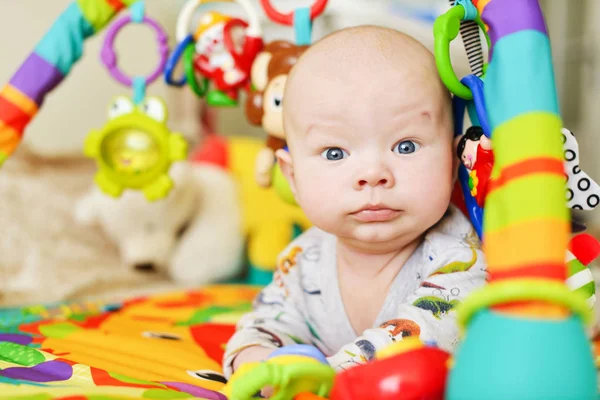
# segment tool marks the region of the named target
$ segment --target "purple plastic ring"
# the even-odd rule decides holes
[[[132,16],[125,16],[114,23],[107,32],[101,53],[101,60],[110,72],[111,76],[121,83],[129,87],[133,86],[133,79],[124,74],[118,67],[117,62],[117,56],[114,47],[114,42],[117,35],[123,27],[132,22]],[[152,18],[144,16],[142,23],[149,25],[154,29],[157,34],[158,47],[160,58],[160,62],[155,71],[146,78],[146,84],[148,85],[156,80],[162,73],[167,61],[169,51],[168,40],[168,36],[164,29]]]

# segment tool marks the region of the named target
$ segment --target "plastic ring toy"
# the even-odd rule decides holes
[[[187,0],[178,17],[176,28],[176,38],[178,42],[182,41],[189,35],[189,31],[193,15],[197,7],[203,4],[207,4],[213,2],[235,2],[244,8],[249,20],[249,24],[247,30],[247,34],[250,36],[261,36],[261,31],[259,18],[255,10],[252,6],[249,0]]]
[[[265,11],[268,17],[275,22],[285,25],[293,26],[294,22],[294,12],[290,12],[286,14],[281,13],[273,7],[270,0],[260,0],[261,4]],[[325,9],[327,4],[327,0],[316,0],[314,4],[310,7],[310,19],[313,20],[323,13]]]
[[[318,350],[315,346],[303,344],[298,344],[296,345],[290,345],[281,347],[271,353],[267,359],[270,359],[278,356],[287,355],[299,355],[303,356],[310,357],[326,365],[330,365],[322,352]]]
[[[335,370],[328,365],[322,364],[307,356],[303,362],[304,357],[287,355],[274,358],[258,365],[231,383],[229,399],[250,399],[264,387],[269,386],[276,388],[276,392],[270,399],[275,400],[285,400],[294,398],[298,393],[311,392],[321,396],[328,396],[335,376]]]
[[[436,63],[441,79],[451,92],[457,96],[470,101],[473,97],[470,89],[462,83],[457,77],[452,66],[450,55],[450,43],[457,37],[460,30],[460,23],[465,17],[465,9],[461,4],[457,4],[436,20],[434,24],[434,50]],[[488,47],[491,48],[490,38],[485,31],[485,27],[479,16],[474,19],[484,33]]]
[[[101,59],[109,71],[112,77],[121,83],[129,87],[133,86],[133,78],[127,76],[117,67],[117,56],[114,47],[114,42],[117,35],[121,30],[125,26],[133,21],[132,16],[126,16],[115,22],[108,30],[101,53]],[[157,35],[157,40],[159,47],[160,62],[156,69],[145,79],[146,86],[156,80],[161,74],[166,64],[169,51],[168,40],[168,35],[160,25],[152,18],[144,16],[142,23],[149,25],[154,29]]]
[[[203,82],[201,87],[195,75],[194,63],[195,47],[193,42],[189,42],[183,52],[183,64],[186,81],[196,95],[200,97],[204,97],[208,89],[208,79],[204,77]]]
[[[467,86],[472,94],[478,121],[485,134],[488,138],[491,138],[491,131],[488,120],[485,105],[484,91],[483,87],[484,85],[481,79],[474,75],[468,75],[463,78],[460,82]]]
[[[185,74],[178,80],[174,80],[173,77],[174,70],[176,66],[183,54],[188,45],[192,44],[193,47],[193,35],[187,35],[184,40],[178,43],[173,52],[169,57],[165,66],[165,80],[167,84],[178,87],[184,86],[186,82],[186,78]]]
[[[532,279],[521,279],[502,282],[490,283],[483,288],[473,293],[461,304],[457,310],[458,316],[457,321],[462,330],[466,327],[470,320],[479,310],[501,304],[525,301],[545,301],[568,308],[575,314],[580,316],[584,323],[588,324],[592,322],[593,315],[584,297],[570,290],[563,282],[543,281]]]

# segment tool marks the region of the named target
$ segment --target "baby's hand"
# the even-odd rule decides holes
[[[233,362],[233,371],[235,372],[242,365],[246,363],[255,362],[261,362],[265,361],[274,350],[272,349],[259,346],[253,346],[241,351],[236,357]],[[274,392],[272,387],[266,387],[261,390],[261,396],[264,398],[270,398]]]
[[[245,349],[240,352],[235,358],[233,362],[233,370],[234,372],[243,364],[251,362],[260,362],[265,361],[268,357],[273,351],[273,349],[268,348],[260,346],[253,346]]]

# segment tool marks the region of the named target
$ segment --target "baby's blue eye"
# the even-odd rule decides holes
[[[409,140],[399,142],[392,150],[396,153],[399,154],[410,154],[416,152],[420,147],[420,145],[414,142]]]
[[[330,148],[322,152],[321,155],[322,157],[328,159],[326,160],[335,161],[340,160],[348,156],[348,155],[345,151],[340,148],[336,147],[332,148]]]

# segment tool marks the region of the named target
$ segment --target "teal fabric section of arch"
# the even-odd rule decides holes
[[[550,43],[548,37],[539,31],[531,30],[525,30],[503,37],[496,44],[494,48],[494,57],[488,68],[484,90],[490,125],[492,129],[519,115],[531,112],[547,112],[559,115],[558,102],[555,91],[555,81],[550,48]],[[539,62],[531,62],[532,59]]]
[[[300,46],[303,45],[311,45],[312,27],[312,22],[310,16],[310,8],[297,8],[294,13],[294,26],[296,38],[296,44]]]
[[[70,72],[71,68],[81,57],[83,53],[83,44],[85,39],[91,36],[95,33],[94,29],[84,17],[78,4],[73,1],[59,17],[35,48],[35,53],[56,67],[65,76]]]
[[[586,336],[580,318],[573,316],[565,320],[554,321],[546,320],[529,320],[496,313],[485,309],[476,315],[471,323],[467,334],[469,340],[464,341],[456,353],[454,366],[450,373],[446,395],[446,400],[501,400],[596,399],[596,371],[594,365],[591,345]]]

